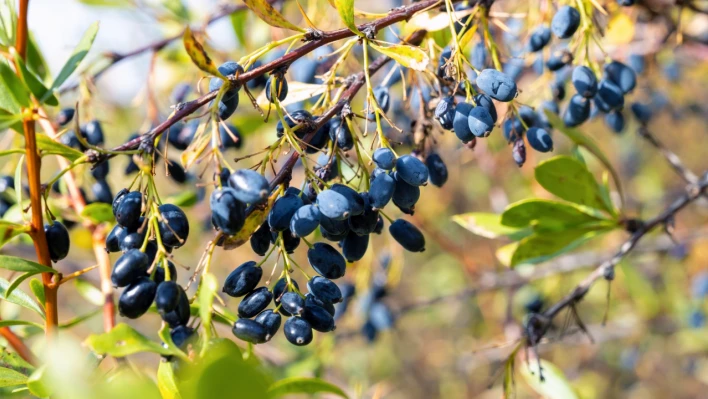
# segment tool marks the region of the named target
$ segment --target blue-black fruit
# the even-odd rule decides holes
[[[93,120],[85,124],[81,129],[83,135],[88,143],[94,146],[99,146],[104,144],[104,136],[100,122],[97,120]]]
[[[160,236],[164,245],[174,248],[180,248],[186,241],[189,234],[189,224],[186,215],[178,206],[171,204],[164,204],[157,207],[162,219],[159,221],[158,225]]]
[[[306,237],[316,230],[320,223],[320,212],[317,206],[311,204],[305,205],[297,209],[290,221],[290,229],[292,233],[299,237]]]
[[[116,224],[106,238],[106,252],[118,252],[122,249],[120,247],[121,243],[128,233],[126,228]]]
[[[446,166],[443,160],[438,153],[430,153],[426,158],[425,162],[429,172],[429,176],[430,182],[434,185],[438,187],[442,187],[448,179],[448,171]]]
[[[631,110],[634,116],[641,124],[645,125],[651,120],[652,116],[652,112],[651,108],[647,105],[637,102],[631,103]]]
[[[266,93],[266,97],[271,103],[275,102],[274,98],[276,98],[280,101],[284,101],[288,93],[288,85],[287,81],[284,76],[280,75],[271,75],[266,84],[265,93]],[[277,94],[273,97],[273,93]]]
[[[158,285],[166,280],[165,277],[165,270],[161,262],[160,264],[156,265],[153,275],[153,279]],[[177,281],[177,273],[175,265],[170,261],[168,261],[168,266],[170,277],[169,281]]]
[[[269,341],[277,332],[281,324],[282,316],[270,309],[266,309],[257,316],[254,321],[264,326],[267,332],[266,337],[266,341]]]
[[[110,171],[110,165],[108,159],[95,165],[91,170],[91,175],[97,180],[105,180],[108,175]],[[112,199],[108,203],[112,203]]]
[[[566,125],[570,127],[578,126],[586,121],[590,115],[590,103],[587,98],[585,98],[579,94],[575,94],[571,99],[563,116],[563,120]]]
[[[395,190],[396,184],[393,178],[387,173],[381,173],[375,177],[371,183],[369,191],[369,197],[371,205],[374,209],[382,209],[386,206],[393,196]]]
[[[471,104],[463,102],[457,104],[455,108],[455,113],[453,119],[453,130],[456,136],[464,143],[466,143],[474,139],[475,136],[472,133],[469,127],[468,117],[470,112],[473,108]]]
[[[350,212],[349,216],[353,216],[362,214],[364,212],[366,205],[364,198],[355,190],[347,185],[336,183],[331,186],[330,190],[337,192],[345,196],[347,200],[350,205]]]
[[[398,158],[396,162],[396,171],[398,176],[407,183],[414,186],[419,186],[423,185],[427,182],[429,175],[428,169],[425,164],[413,155],[405,155]]]
[[[362,259],[368,249],[369,235],[359,235],[352,231],[350,231],[348,235],[341,241],[342,253],[348,262],[354,262]]]
[[[474,101],[477,106],[484,107],[488,112],[491,117],[492,117],[493,123],[497,123],[498,115],[495,106],[491,97],[482,93],[480,93],[474,96]]]
[[[531,33],[528,44],[528,49],[532,52],[536,52],[541,50],[550,42],[551,36],[551,30],[547,26],[543,25],[538,27]]]
[[[176,309],[179,303],[180,297],[183,290],[179,285],[172,281],[166,281],[158,284],[155,300],[156,309],[161,313],[167,313]]]
[[[488,110],[484,107],[478,105],[471,110],[468,116],[468,123],[470,131],[475,137],[486,137],[490,134],[494,127],[494,121]]]
[[[255,261],[249,261],[242,264],[229,274],[224,283],[222,291],[228,295],[234,297],[239,297],[245,295],[253,290],[259,282],[262,276],[262,270]]]
[[[558,71],[564,67],[572,62],[574,57],[570,51],[566,49],[563,49],[552,52],[546,63],[546,67],[551,71],[554,72]]]
[[[329,313],[334,316],[336,312],[335,305],[328,301],[324,301],[318,298],[309,292],[305,297],[305,306],[318,306],[323,308]],[[344,302],[340,302],[341,305]]]
[[[315,271],[321,275],[329,279],[337,279],[344,276],[346,269],[346,262],[343,256],[333,247],[326,243],[315,243],[307,252],[308,261]]]
[[[313,337],[312,329],[309,323],[300,317],[296,316],[297,317],[292,317],[287,320],[284,325],[284,333],[287,340],[291,343],[298,346],[303,346],[308,344],[312,341]]]
[[[576,31],[580,24],[580,14],[577,9],[569,6],[562,6],[552,18],[551,27],[553,34],[562,39],[569,39]]]
[[[167,172],[171,179],[180,184],[185,183],[189,177],[187,173],[183,167],[175,161],[167,160]]]
[[[265,343],[268,339],[268,331],[264,325],[253,320],[243,318],[236,321],[232,329],[233,334],[238,338],[244,341],[254,344],[258,344]]]
[[[398,219],[389,226],[389,231],[392,237],[405,249],[412,252],[423,252],[425,249],[425,240],[423,234],[419,231],[417,227],[405,220],[401,219]]]
[[[551,137],[547,130],[543,128],[536,127],[532,127],[527,131],[526,135],[529,145],[535,150],[541,152],[548,152],[553,150],[553,142]]]
[[[63,259],[67,256],[70,249],[70,239],[68,230],[61,222],[56,221],[52,224],[45,224],[44,229],[45,235],[47,240],[50,257],[52,261],[56,262]]]
[[[624,104],[624,94],[620,87],[614,83],[606,79],[600,81],[598,87],[598,91],[596,97],[599,97],[607,106],[613,110],[623,108]]]
[[[279,235],[282,234],[282,242],[285,249],[288,254],[292,254],[299,245],[301,241],[300,237],[293,235],[289,228],[281,232],[271,232],[271,242],[275,243]]]
[[[113,200],[113,196],[109,184],[104,180],[99,180],[92,185],[91,188],[96,203],[102,203],[111,204]]]
[[[140,223],[140,216],[142,212],[142,206],[143,196],[141,192],[137,191],[134,191],[123,194],[119,193],[117,198],[114,201],[114,205],[117,201],[117,205],[115,211],[115,215],[117,223],[129,229],[135,229],[139,227]]]
[[[219,189],[218,188],[213,191],[210,198],[210,206],[212,214],[211,219],[213,225],[219,230],[228,235],[233,235],[239,232],[244,225],[246,216],[245,209],[245,204],[237,199],[233,189],[227,187]]]
[[[409,209],[414,207],[420,197],[420,188],[416,186],[409,184],[401,178],[398,172],[396,172],[392,175],[395,182],[395,187],[392,199],[394,204],[400,208]]]
[[[62,127],[66,126],[70,122],[71,122],[75,114],[75,110],[72,108],[65,108],[61,110],[60,110],[55,119],[56,123],[60,126]]]
[[[244,297],[238,307],[238,315],[242,318],[250,318],[255,316],[267,307],[272,300],[273,294],[269,291],[267,287],[261,287],[254,290]]]
[[[249,204],[258,203],[267,198],[269,191],[269,184],[266,178],[258,172],[248,169],[242,169],[236,171],[229,176],[228,182],[229,186],[235,190],[236,197],[242,202]]]
[[[290,315],[300,315],[305,305],[304,299],[296,292],[291,291],[289,292],[285,292],[280,298],[280,303],[281,309],[285,311],[284,313]]]
[[[132,319],[138,318],[148,311],[155,297],[157,287],[155,282],[146,277],[140,277],[127,287],[120,296],[118,303],[119,313],[123,316]]]
[[[395,166],[396,158],[392,150],[388,148],[382,147],[375,150],[372,157],[375,164],[380,168],[386,170],[391,170]]]
[[[598,81],[596,75],[589,67],[582,65],[574,68],[572,73],[571,80],[578,94],[586,98],[594,97],[598,89]]]
[[[289,193],[287,193],[276,200],[268,215],[268,222],[272,231],[283,231],[289,228],[292,217],[299,208],[303,206],[303,202],[300,196]]]
[[[373,209],[368,193],[362,193],[362,196],[365,196],[368,204],[364,213],[360,215],[351,216],[348,220],[350,231],[358,235],[367,235],[374,231],[379,216],[379,212]]]
[[[350,229],[348,219],[337,220],[331,219],[321,215],[320,220],[320,230],[325,237],[329,239],[328,236],[342,236],[342,237],[348,233]],[[342,238],[334,240],[334,241],[338,241]]]
[[[613,132],[617,133],[621,133],[624,129],[625,125],[625,121],[623,113],[620,111],[613,111],[606,114],[604,119],[606,124]]]
[[[331,189],[325,189],[318,194],[317,197],[316,202],[319,208],[321,214],[328,218],[336,220],[343,220],[350,216],[352,210],[352,206],[348,198],[341,193]]]
[[[342,301],[342,293],[338,286],[334,282],[324,277],[316,276],[308,281],[307,285],[310,293],[322,301],[333,303],[337,303]]]
[[[188,323],[190,315],[190,305],[189,300],[185,291],[180,289],[180,295],[178,303],[176,308],[172,311],[165,313],[161,314],[162,319],[172,328],[182,325],[186,325]]]
[[[379,86],[373,90],[375,98],[379,106],[384,113],[388,112],[390,105],[390,96],[388,88],[383,86]]]
[[[291,129],[298,127],[294,133],[298,138],[302,138],[310,131],[309,126],[313,120],[311,113],[305,110],[297,110],[284,116],[284,119],[287,125]],[[285,134],[285,129],[282,124],[282,121],[279,120],[276,125],[276,133],[278,138],[281,138]]]
[[[271,241],[271,231],[266,220],[259,228],[256,232],[251,235],[250,240],[250,244],[253,251],[260,256],[264,256],[267,252],[270,247]]]
[[[453,129],[453,122],[455,113],[455,109],[454,98],[450,96],[442,98],[438,103],[435,110],[435,117],[439,122],[444,129],[449,130]]]
[[[636,86],[636,73],[634,69],[618,61],[613,61],[605,65],[604,72],[606,78],[615,84],[622,90],[623,94],[626,94],[632,91]]]
[[[349,151],[354,147],[354,143],[352,134],[346,121],[338,117],[337,117],[330,120],[330,128],[328,133],[329,137],[332,142],[336,143],[337,147],[344,151]]]
[[[335,324],[333,316],[321,306],[307,305],[302,313],[302,318],[307,321],[314,330],[322,332],[329,332],[335,330]]]
[[[132,249],[137,249],[141,248],[145,240],[146,229],[140,227],[134,230],[127,229],[126,233],[123,238],[119,245],[120,251],[126,252]],[[141,220],[145,220],[142,217]]]
[[[115,287],[123,287],[128,285],[139,278],[144,277],[149,267],[149,260],[146,254],[137,249],[131,249],[122,255],[115,263],[111,275],[111,281]]]
[[[220,140],[220,144],[219,148],[223,150],[231,148],[237,149],[241,147],[242,143],[242,137],[239,131],[234,125],[229,125],[219,124]]]
[[[504,73],[494,69],[484,69],[475,80],[480,89],[494,99],[504,102],[508,102],[514,99],[517,94],[517,86],[513,79]]]

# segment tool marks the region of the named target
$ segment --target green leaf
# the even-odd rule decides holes
[[[116,357],[124,357],[131,354],[142,352],[151,352],[163,355],[170,355],[174,352],[164,347],[160,344],[152,341],[126,324],[120,323],[109,332],[101,334],[90,334],[84,343],[93,351],[99,355],[108,355]]]
[[[511,227],[520,228],[537,225],[541,225],[548,229],[562,229],[568,226],[578,226],[584,224],[600,222],[606,220],[583,211],[580,207],[565,203],[541,199],[527,199],[509,205],[502,214],[501,219],[501,224]]]
[[[101,203],[92,203],[85,206],[81,213],[81,216],[88,219],[95,224],[99,224],[105,222],[110,222],[114,221],[114,217],[111,204]]]
[[[564,156],[557,156],[548,160],[542,162],[535,168],[535,176],[538,183],[548,191],[562,199],[588,207],[598,209],[606,209],[599,186],[593,176],[584,165],[572,157]]]
[[[230,19],[233,30],[238,42],[243,49],[247,48],[248,42],[246,30],[247,25],[248,12],[235,12],[230,15]]]
[[[29,38],[27,45],[27,56],[26,63],[29,70],[36,75],[42,80],[46,80],[48,69],[46,63],[37,45],[33,35],[30,33]]]
[[[23,273],[14,280],[7,289],[4,296],[12,295],[12,293],[23,281],[32,276],[43,272],[50,273],[57,273],[57,271],[49,267],[21,258],[12,256],[0,255],[0,268]]]
[[[274,8],[270,3],[265,0],[243,0],[247,7],[253,11],[258,17],[269,25],[299,32],[305,32],[305,30],[293,24],[285,19],[283,15]]]
[[[102,308],[98,308],[89,312],[72,318],[66,321],[59,324],[59,328],[66,329],[71,328],[85,321],[90,319],[95,316],[102,313],[103,309]]]
[[[74,285],[79,294],[85,299],[91,303],[97,306],[102,306],[104,303],[104,297],[101,291],[91,283],[83,279],[75,278],[74,281]]]
[[[40,306],[44,306],[45,302],[45,295],[43,283],[36,278],[34,278],[30,281],[29,285],[31,290],[39,302]]]
[[[540,380],[538,364],[535,360],[531,360],[528,365],[525,364],[520,366],[521,375],[527,384],[542,397],[550,399],[573,399],[578,397],[570,385],[562,371],[556,365],[544,360],[540,360],[543,371],[544,381]]]
[[[354,18],[354,0],[334,0],[335,6],[341,18],[345,25],[355,34],[363,37],[365,35],[357,28]]]
[[[10,295],[7,295],[7,290],[10,285],[10,282],[0,277],[0,295],[3,299],[7,301],[26,308],[34,311],[44,318],[45,318],[44,310],[37,304],[35,300],[23,291],[16,288]]]
[[[16,326],[21,326],[19,325],[28,326],[33,326],[41,329],[44,330],[44,326],[38,323],[29,321],[21,320],[0,320],[0,328]]]
[[[6,243],[15,237],[23,233],[29,232],[32,228],[30,226],[23,224],[19,224],[13,223],[9,221],[4,220],[0,220],[0,247],[4,246]]]
[[[274,398],[295,394],[308,394],[327,393],[336,395],[343,398],[349,398],[342,389],[326,381],[316,378],[305,378],[296,377],[292,378],[287,378],[276,382],[269,387],[268,393]]]
[[[20,373],[27,376],[31,375],[35,368],[29,363],[23,359],[17,354],[13,352],[11,352],[6,348],[1,348],[0,353],[0,367],[11,369]]]
[[[30,103],[29,90],[9,66],[6,62],[0,60],[0,108],[7,110],[13,113],[19,113],[22,107],[29,107]]]
[[[599,146],[595,143],[593,139],[584,134],[578,129],[565,126],[560,117],[549,110],[545,110],[546,115],[550,124],[556,129],[567,136],[576,144],[585,148],[593,154],[605,167],[611,174],[623,203],[624,203],[624,194],[618,174],[607,157],[603,153]]]
[[[199,43],[189,27],[187,27],[183,35],[183,42],[185,49],[193,63],[201,70],[209,74],[220,78],[226,81],[226,78],[218,69],[210,57],[206,52],[200,42]]]
[[[199,315],[207,333],[205,339],[210,340],[211,323],[212,317],[212,307],[218,287],[218,280],[212,273],[206,273],[202,275],[201,287],[199,293]]]
[[[82,38],[77,45],[70,57],[64,65],[52,84],[49,92],[40,101],[46,101],[49,94],[62,85],[73,73],[78,67],[87,54],[91,47],[98,31],[98,22],[93,22],[85,32]]]
[[[551,231],[537,232],[519,241],[518,245],[512,256],[510,263],[511,268],[523,263],[537,264],[545,261],[577,247],[592,238],[608,230],[599,229],[595,227],[582,227],[556,231]]]
[[[22,385],[26,383],[28,377],[12,369],[0,367],[0,387],[6,387],[13,386]]]
[[[52,106],[58,106],[59,102],[56,96],[34,75],[30,72],[22,59],[13,48],[12,53],[19,66],[20,74],[24,82],[36,99],[42,99],[46,97],[45,103]]]
[[[418,71],[424,71],[429,63],[429,58],[426,52],[421,49],[421,48],[403,44],[398,44],[387,46],[380,45],[370,42],[371,47],[394,60],[403,66]]]
[[[27,382],[27,386],[31,393],[35,396],[41,398],[46,398],[50,397],[53,392],[49,389],[45,383],[45,374],[46,368],[45,366],[41,366],[32,373],[29,377]]]
[[[157,373],[157,384],[161,395],[163,399],[181,399],[182,397],[179,392],[173,367],[171,362],[160,362]]]
[[[10,128],[17,131],[21,131],[22,129],[21,122],[23,118],[21,113],[12,113],[4,109],[0,109],[0,131]],[[0,93],[0,104],[2,101],[2,93]],[[24,152],[23,150],[20,151]]]
[[[170,196],[166,198],[164,202],[167,203],[173,204],[182,208],[186,207],[190,207],[194,205],[198,202],[198,196],[196,191],[192,190],[187,190]]]
[[[529,229],[519,229],[506,226],[501,223],[501,215],[493,213],[472,212],[472,213],[453,215],[452,220],[464,228],[477,235],[487,238],[494,239],[505,236],[515,240],[522,238],[532,233]]]
[[[183,21],[189,21],[189,13],[187,9],[181,0],[162,0],[162,5],[173,14]]]
[[[38,134],[36,138],[38,149],[41,151],[42,155],[59,155],[73,162],[85,155],[83,153],[73,148],[67,146],[52,139],[48,136],[43,134]]]

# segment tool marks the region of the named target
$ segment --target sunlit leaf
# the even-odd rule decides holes
[[[23,291],[19,289],[15,289],[10,295],[7,295],[7,290],[10,285],[10,282],[0,277],[0,295],[2,299],[15,304],[26,308],[34,311],[44,318],[44,310],[37,303],[34,299]]]
[[[179,392],[175,376],[173,367],[171,362],[160,362],[157,373],[157,384],[163,399],[181,399],[182,397]]]
[[[29,284],[32,292],[35,296],[39,302],[40,305],[44,306],[45,300],[45,296],[44,287],[41,281],[36,278],[32,278],[34,279],[31,279]]]
[[[104,297],[100,290],[91,283],[83,279],[75,278],[73,281],[74,286],[81,296],[88,301],[93,304],[97,306],[102,306],[104,302]]]
[[[610,19],[604,38],[609,43],[616,45],[625,45],[630,43],[633,39],[635,35],[635,25],[634,20],[630,15],[620,12],[618,13],[614,13],[614,16]]]
[[[218,287],[218,281],[214,275],[209,273],[207,273],[202,275],[201,287],[199,293],[199,316],[208,332],[211,327],[212,313],[212,307]],[[208,340],[209,335],[207,335]]]
[[[27,382],[27,376],[24,375],[12,369],[0,367],[0,387],[4,387],[22,385]]]
[[[248,44],[247,33],[246,34],[248,13],[244,11],[240,12],[231,13],[230,18],[231,24],[239,44],[244,48],[247,48]]]
[[[91,350],[100,355],[108,355],[116,357],[123,357],[132,354],[142,352],[150,352],[165,355],[170,355],[174,352],[164,347],[159,343],[152,341],[138,332],[130,326],[121,322],[109,332],[101,334],[91,334],[84,342]]]
[[[305,32],[305,30],[297,26],[286,20],[282,14],[278,11],[269,3],[265,0],[243,0],[247,7],[253,11],[260,19],[272,26],[283,28],[299,32]]]
[[[102,308],[98,308],[84,314],[79,315],[59,324],[59,328],[66,329],[71,328],[88,320],[99,314],[101,314],[103,310]]]
[[[46,97],[45,103],[52,106],[58,106],[59,104],[57,97],[34,75],[29,71],[25,63],[13,48],[13,54],[17,62],[22,79],[36,99],[41,99]]]
[[[544,398],[553,399],[573,399],[578,397],[570,385],[561,369],[547,361],[541,359],[541,366],[543,370],[544,381],[541,381],[538,368],[538,364],[534,359],[527,364],[520,365],[519,370],[525,382],[535,391]]]
[[[189,20],[189,13],[182,0],[161,0],[163,7],[182,20],[185,21]]]
[[[188,26],[185,30],[183,37],[183,41],[185,49],[192,61],[199,69],[209,74],[220,78],[226,80],[226,78],[217,68],[217,67],[193,34],[190,28]]]
[[[509,205],[501,215],[501,223],[506,226],[521,228],[533,225],[542,225],[547,228],[552,228],[561,229],[568,226],[576,226],[584,224],[601,222],[605,220],[596,215],[586,212],[580,207],[573,204],[541,199],[525,199]]]
[[[190,207],[198,203],[198,195],[196,191],[192,190],[187,190],[175,194],[165,198],[165,203],[173,204],[182,208]]]
[[[44,326],[38,323],[30,321],[22,320],[0,320],[0,328],[16,326],[33,326],[43,330]]]
[[[7,348],[0,348],[0,367],[11,369],[20,373],[26,376],[31,375],[35,368],[29,363],[23,359],[17,354],[8,350]]]
[[[318,96],[326,91],[327,86],[322,84],[311,84],[299,82],[288,82],[288,94],[284,101],[279,102],[282,107],[301,102],[312,98]],[[264,89],[257,99],[257,104],[262,108],[266,110],[273,106],[266,97]]]
[[[542,162],[535,168],[535,177],[539,184],[549,192],[564,200],[592,208],[599,209],[606,209],[599,186],[595,179],[586,166],[570,156],[557,156],[548,160]]]
[[[21,131],[22,127],[21,122],[23,118],[21,113],[12,113],[4,109],[0,109],[0,131],[10,128],[17,131]],[[1,96],[4,94],[0,94],[0,103],[2,100]]]
[[[101,203],[95,202],[85,206],[81,213],[81,216],[88,219],[95,224],[99,224],[105,222],[112,222],[114,218],[113,212],[111,204]]]
[[[22,107],[28,107],[30,104],[29,91],[19,77],[16,76],[14,72],[6,62],[0,60],[0,108],[7,110],[14,114],[19,113]]]
[[[318,378],[307,378],[296,377],[292,378],[287,378],[276,382],[268,388],[268,393],[274,398],[283,397],[295,394],[308,394],[329,393],[344,398],[349,398],[342,389],[330,383]]]
[[[18,224],[5,220],[0,220],[0,247],[4,246],[6,243],[18,235],[24,233],[31,231],[31,227],[25,224]]]
[[[354,12],[354,0],[333,0],[336,8],[340,16],[346,27],[350,29],[354,34],[361,36],[365,35],[360,31],[356,25],[355,21]]]
[[[571,228],[559,231],[551,231],[537,232],[519,241],[510,262],[511,268],[523,263],[535,264],[543,262],[577,247],[598,235],[609,230],[593,227],[581,227],[579,228]]]
[[[429,57],[421,48],[403,44],[398,44],[386,46],[381,45],[371,42],[370,44],[372,48],[383,54],[388,56],[400,64],[407,68],[419,71],[424,71],[429,63]]]
[[[589,137],[581,132],[577,128],[566,127],[562,120],[555,114],[549,110],[544,110],[550,124],[556,129],[568,137],[576,144],[585,148],[593,154],[611,174],[612,176],[623,203],[624,201],[624,193],[619,176],[609,160],[592,138]],[[616,210],[610,205],[606,205],[605,208],[610,208],[612,214],[616,214]]]
[[[93,22],[85,32],[82,38],[77,45],[69,58],[53,82],[48,93],[40,100],[45,102],[50,94],[51,95],[52,91],[60,87],[73,73],[78,67],[89,51],[95,39],[99,27],[98,22]]]
[[[4,296],[12,295],[12,292],[26,279],[40,273],[57,273],[57,271],[49,267],[18,257],[4,255],[0,255],[0,268],[23,273],[15,279],[7,288]]]
[[[501,215],[493,213],[472,212],[467,214],[453,215],[452,220],[471,232],[475,234],[486,238],[495,239],[504,236],[514,239],[520,239],[531,233],[530,229],[519,229],[506,226],[501,223]]]
[[[73,162],[84,155],[83,153],[73,148],[67,146],[52,139],[48,136],[43,134],[37,134],[36,139],[38,148],[43,155],[59,155]]]
[[[360,18],[370,18],[368,19],[377,18],[381,18],[386,16],[389,14],[383,13],[373,13],[360,10],[354,8],[354,16]],[[335,3],[335,0],[328,0],[329,4],[334,8],[336,9],[337,7]]]

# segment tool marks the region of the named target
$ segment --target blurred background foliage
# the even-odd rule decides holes
[[[578,265],[573,272],[552,274],[527,285],[453,297],[426,306],[427,299],[458,294],[509,270],[495,258],[495,251],[507,242],[476,236],[452,220],[454,215],[475,211],[500,213],[509,203],[530,197],[553,198],[534,181],[534,166],[553,155],[529,151],[526,165],[518,169],[498,128],[471,151],[449,132],[436,138],[451,175],[444,188],[426,187],[413,218],[428,240],[425,253],[407,254],[387,235],[376,237],[364,259],[350,266],[346,279],[356,284],[357,294],[334,334],[318,335],[313,346],[294,348],[279,335],[270,344],[257,346],[254,351],[269,379],[317,375],[341,387],[353,397],[394,398],[431,398],[498,397],[502,394],[501,373],[531,302],[554,303],[581,281],[594,266],[611,255],[628,234],[616,231],[546,264],[516,269],[524,277],[537,268],[557,268],[562,263]],[[572,326],[565,328],[561,316],[549,341],[538,348],[542,358],[556,365],[576,395],[583,398],[702,398],[708,383],[708,330],[705,324],[708,263],[708,202],[703,199],[677,216],[674,245],[667,236],[655,233],[644,239],[638,251],[623,261],[611,286],[602,281],[577,308],[595,343]],[[613,56],[624,60],[630,52],[645,54],[646,68],[631,99],[663,106],[649,128],[696,173],[705,171],[708,105],[708,46],[689,42],[678,46],[674,35],[662,46],[662,28],[628,7],[610,21],[604,48]],[[105,52],[123,53],[158,39],[179,33],[186,23],[198,25],[219,9],[217,1],[38,0],[31,2],[30,28],[54,76],[86,27],[97,19],[102,26],[88,60],[88,71],[101,69]],[[187,100],[206,92],[206,84],[178,41],[152,56],[150,52],[123,62],[95,81],[82,80],[78,90],[61,96],[62,106],[81,105],[81,121],[96,118],[103,123],[107,148],[122,144],[133,132],[143,132],[170,112],[175,87],[185,83],[193,89]],[[599,117],[581,129],[595,139],[618,171],[627,196],[626,216],[653,217],[684,190],[685,185],[656,151],[636,134],[638,126],[632,119],[623,134],[612,134]],[[61,323],[84,315],[90,318],[68,331],[67,343],[45,353],[60,359],[51,370],[62,374],[51,378],[62,397],[85,397],[78,376],[90,377],[86,348],[77,344],[87,335],[103,331],[98,309],[101,302],[97,272],[62,290]],[[240,12],[209,26],[204,43],[217,64],[236,58],[285,35],[282,30],[270,27],[249,12]],[[114,377],[101,392],[111,397],[158,394],[153,382],[160,359],[155,354],[139,354],[129,358],[136,375]],[[258,151],[275,139],[274,120],[264,124],[242,92],[241,107],[229,121],[243,133],[243,148],[226,153],[228,160]],[[212,234],[207,201],[200,200],[187,210],[195,236],[176,255],[180,283],[185,285]],[[360,332],[365,321],[362,303],[374,280],[385,282],[385,301],[397,316],[395,325],[370,341]],[[509,34],[525,40],[525,15],[538,17],[537,1],[498,0],[492,10],[522,17],[500,18]],[[95,264],[88,231],[73,229],[71,256],[57,265],[65,274]],[[520,60],[529,67],[519,80],[520,102],[534,106],[546,92],[551,75],[533,73],[531,57]],[[216,251],[211,270],[221,282],[234,267],[255,257],[248,245],[232,251]],[[304,0],[300,3],[319,29],[341,27],[336,11],[321,0]],[[157,181],[162,197],[203,197],[198,177],[185,187],[166,177],[161,163]],[[515,391],[518,398],[538,397],[525,364],[517,361]],[[707,16],[686,13],[681,27],[694,35],[706,35]],[[129,323],[155,341],[160,322],[156,316]],[[227,380],[239,377],[239,368],[227,362],[216,366],[213,377]],[[384,13],[398,3],[357,1],[357,8]],[[16,242],[3,248],[3,252],[33,258],[32,246]],[[555,134],[555,154],[571,154],[574,146],[563,136]],[[28,311],[2,300],[0,314],[4,320]],[[287,1],[283,11],[290,21],[305,26],[294,2]],[[108,179],[115,192],[130,183],[131,177],[113,172]],[[581,152],[598,179],[604,169],[587,152]],[[51,157],[45,159],[43,181],[49,180],[57,169]],[[19,135],[4,134],[0,139],[3,147],[22,144]],[[88,166],[75,170],[85,188],[92,182]],[[240,396],[239,385],[233,383],[234,395],[221,393],[211,397],[259,397],[257,392]],[[123,170],[129,160],[123,156],[110,161],[114,170]],[[102,373],[113,369],[117,362],[111,357],[100,363]],[[392,88],[393,101],[403,102],[401,83]],[[38,334],[38,329],[30,326],[15,328],[22,335]],[[16,164],[1,164],[2,173],[13,175]],[[219,336],[231,338],[230,327],[218,326]],[[444,31],[433,34],[443,45],[450,35]],[[362,69],[352,56],[347,70]],[[238,301],[224,297],[228,308],[235,309]],[[304,263],[304,251],[297,251],[294,258]],[[231,165],[250,166],[249,159]],[[353,108],[363,108],[361,95]],[[301,171],[297,171],[293,181],[301,181]],[[199,175],[199,164],[190,172]]]

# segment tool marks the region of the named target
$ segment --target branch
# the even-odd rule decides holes
[[[19,356],[29,363],[35,365],[37,360],[31,350],[27,347],[22,339],[18,336],[8,327],[2,327],[0,330],[0,334],[15,350]]]
[[[689,184],[697,184],[699,180],[698,176],[696,175],[684,165],[679,157],[664,145],[650,132],[648,128],[643,126],[638,129],[639,135],[661,152],[661,154],[665,157],[667,161],[682,179]]]
[[[143,46],[126,53],[122,53],[111,52],[106,55],[111,61],[94,73],[89,79],[96,80],[108,70],[123,60],[137,56],[149,51],[154,52],[158,52],[171,43],[183,37],[184,30],[174,35]],[[246,5],[227,4],[222,6],[219,11],[207,19],[206,26],[210,25],[224,17],[228,16],[234,13],[247,9]],[[80,86],[78,81],[59,89],[60,94],[75,90]],[[281,0],[265,0],[272,5]]]
[[[697,184],[691,184],[686,187],[686,193],[671,204],[660,214],[644,223],[630,238],[623,243],[613,257],[603,262],[584,280],[574,288],[571,292],[558,302],[543,312],[530,319],[527,332],[530,345],[535,345],[541,340],[548,330],[553,319],[564,309],[575,305],[582,300],[593,284],[602,277],[611,281],[614,277],[614,268],[637,244],[645,235],[660,225],[664,225],[672,220],[677,213],[704,194],[708,188],[708,171]]]
[[[346,28],[320,33],[317,38],[310,41],[298,48],[275,60],[237,76],[228,76],[233,85],[240,86],[253,79],[276,69],[287,67],[295,61],[320,47],[330,43],[354,36],[354,32]],[[174,124],[193,113],[216,97],[218,90],[214,90],[195,100],[177,105],[176,110],[169,118],[148,132],[113,149],[112,152],[118,152],[138,149],[141,143],[151,143]],[[376,33],[381,29],[401,21],[407,20],[417,13],[440,4],[441,0],[425,0],[408,6],[395,9],[386,16],[377,20],[358,26],[359,30],[363,31],[370,30]],[[93,152],[91,161],[96,164],[116,155],[114,154],[101,154]]]

